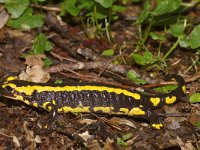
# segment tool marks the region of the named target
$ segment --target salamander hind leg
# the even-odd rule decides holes
[[[162,118],[159,116],[154,112],[150,110],[147,110],[147,111],[140,107],[136,107],[132,109],[131,109],[128,114],[128,116],[134,116],[145,119],[145,120],[149,121],[152,128],[157,129],[161,129],[163,126],[162,122]]]
[[[147,111],[147,118],[144,118],[149,121],[150,121],[150,123],[151,127],[155,129],[159,129],[163,128],[162,118],[155,113],[156,112],[151,111]]]

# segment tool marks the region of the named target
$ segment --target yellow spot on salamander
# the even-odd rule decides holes
[[[165,101],[167,105],[168,104],[172,104],[176,101],[176,97],[175,96],[169,97],[170,96],[166,97]]]
[[[4,88],[8,86],[12,87],[12,88],[16,89],[16,85],[12,83],[5,83],[7,84],[3,84],[2,87]]]
[[[51,110],[53,108],[50,106],[46,106],[51,103],[50,102],[44,102],[43,104],[43,108],[47,110]]]
[[[47,123],[44,127],[46,130],[48,128],[48,124]]]
[[[161,124],[152,124],[151,126],[156,129],[161,129],[163,126],[163,124],[159,123]]]
[[[75,113],[86,113],[90,112],[89,107],[78,107],[74,108],[65,106],[61,108],[58,108],[58,112],[61,113],[66,113],[70,112]]]
[[[113,112],[111,111],[115,108],[111,107],[94,107],[93,110],[95,112],[102,111],[100,112],[105,113],[108,114]]]
[[[127,115],[129,111],[129,109],[125,108],[120,108],[119,113],[117,114],[122,114]]]
[[[52,100],[52,104],[56,105],[56,104],[55,100]]]
[[[7,81],[11,81],[17,79],[16,77],[12,76],[9,77],[5,80]]]
[[[28,105],[30,105],[30,102],[27,100],[22,101]]]
[[[36,102],[34,103],[33,104],[34,107],[38,107],[38,105]]]
[[[154,98],[153,96],[152,98],[150,98],[151,103],[152,101],[153,106],[157,106],[160,102],[160,98],[158,97]]]
[[[145,115],[145,111],[144,111],[140,108],[138,107],[136,107],[132,109],[128,112],[128,116],[141,115]]]
[[[186,86],[184,86],[186,85],[182,86],[182,90],[185,94],[186,92]]]

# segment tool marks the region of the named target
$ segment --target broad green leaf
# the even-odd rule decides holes
[[[153,56],[151,52],[144,52],[143,55],[144,59],[145,59],[147,64],[152,63],[154,59],[153,60]]]
[[[50,58],[46,57],[44,60],[43,58],[44,66],[47,67],[51,66],[53,62],[52,61]]]
[[[4,2],[6,7],[8,11],[11,15],[11,18],[17,18],[23,14],[26,9],[27,9],[30,2],[28,1],[30,0],[5,0]]]
[[[192,49],[196,49],[196,48],[200,47],[200,24],[196,26],[190,34],[189,37],[189,41],[188,41],[190,46]]]
[[[164,14],[172,12],[178,9],[181,5],[182,0],[157,0],[157,6],[155,10],[154,10],[152,14],[155,16],[159,16]]]
[[[101,55],[104,56],[113,56],[114,54],[114,50],[112,49],[107,49],[109,50],[104,50]]]
[[[35,38],[33,44],[33,48],[34,54],[42,54],[46,51],[50,51],[52,49],[52,45],[51,44],[47,39],[46,35],[42,33],[41,33],[36,37]]]
[[[151,10],[149,9],[151,9],[151,5],[149,0],[147,1],[146,1],[144,5],[144,9],[143,10],[138,18],[137,23],[140,24],[141,24],[147,19],[149,15]]]
[[[41,15],[33,15],[32,13],[32,9],[30,8],[28,8],[19,18],[15,19],[10,19],[7,24],[9,26],[16,29],[27,30],[33,29],[33,28],[37,27],[41,27],[43,24],[43,16]]]
[[[117,12],[122,12],[126,10],[127,10],[127,8],[123,6],[119,5],[113,5],[112,7],[112,11]]]
[[[150,52],[144,52],[143,55],[137,54],[133,53],[135,54],[132,54],[133,58],[137,64],[142,65],[144,65],[142,66],[154,63],[154,59],[152,53]]]
[[[197,123],[196,121],[196,126],[200,128],[200,121],[198,121]]]
[[[92,1],[88,1],[81,3],[78,7],[79,11],[80,10],[84,9],[89,10],[94,6],[94,2]]]
[[[178,14],[176,15],[167,14],[165,15],[154,17],[154,25],[164,27],[162,26],[172,25],[170,24],[175,24],[176,23],[178,18],[179,18],[179,15]]]
[[[99,3],[102,7],[107,8],[111,7],[113,4],[113,2],[116,0],[95,0],[95,2]]]
[[[136,54],[135,53],[131,56],[133,56],[133,58],[137,64],[144,65],[145,65],[145,60],[142,55]]]
[[[166,37],[163,35],[153,32],[151,32],[150,35],[153,40],[157,40],[164,41],[166,40]]]
[[[168,93],[168,92],[177,88],[177,85],[165,85],[167,86],[163,86],[159,87],[153,89],[156,91],[158,91],[164,93]]]
[[[125,141],[121,138],[117,137],[117,144],[123,146],[127,146],[128,145],[126,141]]]
[[[191,95],[189,99],[190,103],[196,103],[200,102],[200,93],[196,93],[192,95],[192,97]]]
[[[62,15],[66,14],[64,13],[67,12],[73,16],[77,16],[79,14],[80,10],[81,9],[76,6],[77,0],[65,0],[64,2],[60,3],[61,11],[61,15]]]
[[[135,71],[129,70],[126,75],[127,78],[133,81],[138,84],[145,84],[146,82],[146,81],[139,78],[137,74],[138,73],[133,72]]]
[[[89,11],[89,14],[88,12],[86,16],[89,17],[89,16],[95,18],[96,19],[103,19],[107,17],[108,13],[109,10],[100,6],[99,4],[96,4],[96,16],[94,17],[94,11]]]
[[[185,39],[180,39],[179,43],[180,47],[185,48],[189,47],[189,42]]]
[[[58,79],[53,83],[56,84],[62,84],[63,83],[62,79]]]
[[[133,135],[132,133],[126,133],[128,134],[124,134],[122,137],[123,140],[126,141],[130,139]]]
[[[175,25],[171,25],[170,28],[170,33],[175,37],[181,38],[181,39],[185,37],[185,33],[184,32],[185,28],[184,24],[173,24]]]
[[[128,133],[122,136],[122,138],[118,137],[117,138],[117,144],[123,146],[127,146],[128,145],[126,141],[130,139],[132,137],[132,133]]]

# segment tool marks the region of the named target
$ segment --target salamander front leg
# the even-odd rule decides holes
[[[52,132],[56,129],[57,125],[58,116],[58,112],[56,106],[54,104],[50,103],[46,104],[45,108],[51,111],[49,112],[48,117],[48,122],[44,123],[43,124],[41,129],[37,130],[37,132],[35,133],[40,134],[48,134]]]
[[[58,118],[58,111],[55,105],[51,103],[48,103],[46,106],[46,108],[50,110],[50,112],[48,116],[48,125],[45,126],[50,130],[53,130],[56,126]]]

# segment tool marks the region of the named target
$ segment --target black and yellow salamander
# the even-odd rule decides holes
[[[128,90],[117,87],[108,86],[91,83],[86,83],[62,84],[56,85],[40,83],[35,83],[17,79],[17,77],[11,76],[6,78],[1,81],[0,90],[0,95],[12,99],[21,101],[31,106],[42,108],[48,111],[52,111],[55,108],[57,112],[62,113],[72,112],[75,113],[99,113],[121,115],[125,115],[139,117],[148,120],[153,128],[158,129],[163,127],[160,116],[156,115],[156,114],[153,110],[161,107],[164,105],[168,105],[172,104],[181,98],[185,94],[186,90],[185,81],[181,76],[177,75],[169,75],[167,79],[174,78],[178,83],[178,87],[170,92],[166,94],[158,95],[151,95],[139,93],[135,93]]]

